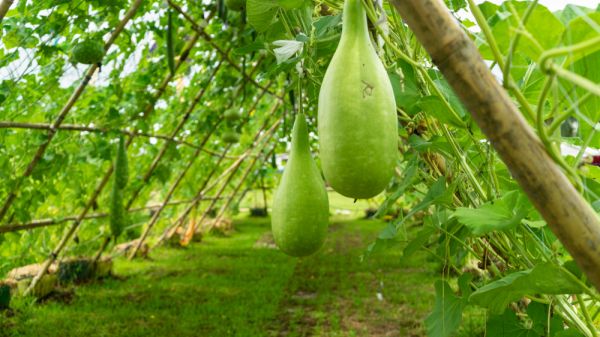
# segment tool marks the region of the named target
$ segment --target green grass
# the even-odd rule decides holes
[[[360,262],[365,249],[385,224],[377,221],[362,220],[333,222],[325,247],[315,255],[304,259],[291,258],[274,249],[255,247],[256,241],[269,242],[269,219],[242,219],[237,221],[237,232],[230,237],[207,237],[204,242],[185,249],[161,248],[151,252],[152,260],[116,261],[115,270],[118,278],[78,287],[71,302],[50,301],[36,306],[18,305],[16,316],[0,321],[0,336],[276,336],[286,333],[290,336],[400,336],[424,336],[421,323],[433,303],[432,285],[435,275],[431,274],[432,267],[421,254],[409,260],[401,260],[399,249],[386,250]]]

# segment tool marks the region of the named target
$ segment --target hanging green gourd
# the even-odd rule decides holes
[[[324,182],[310,152],[307,123],[303,114],[298,114],[293,127],[291,152],[282,177],[274,197],[272,208],[272,230],[275,241],[279,248],[286,254],[297,257],[306,256],[314,253],[323,245],[327,231],[328,226],[329,210],[328,197]]]
[[[346,0],[343,13],[343,28],[340,42],[324,77],[320,91],[318,109],[318,130],[320,146],[320,157],[325,178],[336,191],[345,196],[357,199],[374,197],[385,189],[392,177],[398,156],[398,137],[396,107],[392,86],[387,73],[375,50],[369,35],[366,16],[361,0]]]
[[[126,186],[128,181],[128,164],[124,137],[120,135],[114,167],[114,181],[111,193],[110,208],[110,225],[111,233],[114,238],[118,238],[125,228],[127,220],[123,197],[123,190]]]
[[[114,238],[118,238],[123,231],[126,225],[126,217],[124,205],[123,195],[123,191],[114,183],[111,193],[110,208],[110,227],[111,233]]]
[[[240,135],[234,131],[225,131],[222,138],[224,142],[233,144],[234,143],[238,143],[240,139]]]
[[[97,64],[101,63],[105,53],[103,41],[99,40],[92,39],[88,39],[78,43],[72,48],[71,55],[71,60],[73,63],[90,64]]]
[[[124,189],[128,182],[128,161],[127,157],[125,139],[123,135],[120,135],[119,142],[117,148],[117,152],[115,162],[115,182],[119,189]]]
[[[166,41],[167,53],[167,57],[169,69],[172,76],[175,74],[175,58],[174,54],[173,33],[174,29],[172,15],[172,11],[169,7],[168,14],[168,23]]]
[[[236,109],[228,109],[230,110],[226,110],[224,114],[224,118],[229,121],[236,121],[242,118],[242,112]]]
[[[273,169],[277,169],[278,167],[276,158],[276,154],[274,152],[271,156],[271,166]]]

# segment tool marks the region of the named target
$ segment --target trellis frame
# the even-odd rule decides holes
[[[112,174],[113,166],[111,165],[81,213],[74,221],[71,227],[63,237],[57,246],[52,252],[47,260],[43,265],[42,269],[34,278],[25,293],[28,294],[34,288],[41,278],[47,271],[49,265],[54,262],[62,250],[79,227],[82,221],[87,215],[87,213],[106,185]],[[83,81],[62,110],[57,119],[50,127],[49,136],[49,140],[40,146],[34,158],[23,175],[20,180],[21,181],[33,172],[33,170],[68,113],[85,89],[97,67],[93,65],[88,71]],[[196,23],[194,25],[196,33],[192,39],[186,46],[180,56],[176,65],[176,71],[187,58],[191,49],[195,44],[200,35],[213,46],[215,45],[207,34]],[[147,117],[154,108],[154,106],[170,81],[175,76],[175,72],[166,76],[159,87],[153,98],[148,104],[142,115],[143,118]],[[229,58],[227,53],[219,48],[218,51],[225,60],[243,75],[244,79],[255,85],[256,87],[268,92],[267,88],[262,86]],[[0,211],[0,221],[6,213],[16,195],[16,192],[20,184],[18,184],[16,188],[11,191],[5,203]],[[126,15],[127,20],[118,26],[118,32],[122,31],[127,21],[131,19],[134,15],[142,0],[137,0]],[[105,46],[106,51],[117,37],[114,31],[113,34]],[[126,143],[126,147],[130,146],[137,134],[130,134]],[[283,98],[270,92],[274,97],[283,102]],[[161,203],[161,208],[165,208],[169,201]],[[129,207],[133,202],[135,196],[130,199]],[[188,119],[184,117],[184,121],[179,125],[182,125]],[[175,135],[168,138],[174,139]]]

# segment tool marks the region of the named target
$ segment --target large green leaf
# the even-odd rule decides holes
[[[573,19],[567,26],[562,42],[566,46],[573,45],[579,43],[598,37],[600,33],[597,29],[600,25],[600,12],[593,12],[593,13]],[[578,60],[584,57],[589,57],[596,51],[600,50],[600,44],[596,44],[592,47],[587,49],[583,52],[569,54],[563,65],[567,67]]]
[[[419,99],[418,104],[422,111],[429,115],[436,117],[437,119],[446,124],[461,128],[465,126],[465,124],[463,120],[459,118],[456,114],[452,114],[450,110],[446,104],[442,100],[439,96],[432,96],[424,96]],[[460,110],[453,109],[456,113],[460,113]]]
[[[453,215],[460,222],[467,226],[475,236],[481,236],[494,231],[503,230],[507,230],[516,227],[526,216],[531,206],[524,195],[518,191],[510,191],[502,196],[501,198],[484,204],[477,209],[458,207]]]
[[[560,39],[565,29],[563,23],[551,12],[544,6],[537,4],[533,10],[525,26],[528,33],[535,41],[535,42],[528,38],[522,37],[516,50],[516,53],[523,53],[533,60],[537,60],[542,51],[555,47]],[[499,8],[501,8],[497,15],[498,19],[492,27],[492,31],[500,50],[507,51],[509,50],[511,42],[519,28],[520,21],[511,11],[511,5],[515,10],[521,20],[531,3],[522,1],[507,1]]]
[[[498,280],[488,284],[480,288],[471,295],[469,299],[470,303],[478,305],[487,308],[494,314],[501,314],[507,308],[508,304],[519,299],[528,294],[574,294],[581,293],[583,290],[580,285],[572,281],[566,271],[552,263],[541,263],[532,269],[512,273]]]
[[[247,17],[249,24],[253,26],[258,32],[266,32],[273,21],[279,8],[279,0],[247,0]]]
[[[425,323],[427,330],[427,335],[430,337],[448,337],[458,328],[461,322],[463,309],[467,304],[463,298],[456,296],[446,281],[440,281],[435,282],[436,296],[434,311],[425,319]]]

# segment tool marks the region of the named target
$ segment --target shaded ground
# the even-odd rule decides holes
[[[372,239],[385,226],[381,222],[361,220],[333,223],[325,246],[317,255],[303,259],[290,258],[269,246],[268,219],[253,219],[240,221],[236,226],[238,232],[229,238],[209,237],[203,242],[186,249],[161,248],[151,253],[152,261],[116,261],[116,272],[118,278],[76,288],[73,296],[67,296],[68,301],[49,301],[41,305],[31,306],[22,300],[17,303],[15,317],[0,319],[0,336],[330,336],[423,336],[421,322],[433,304],[433,269],[422,255],[403,262],[398,249],[390,249],[361,261],[361,256]]]

